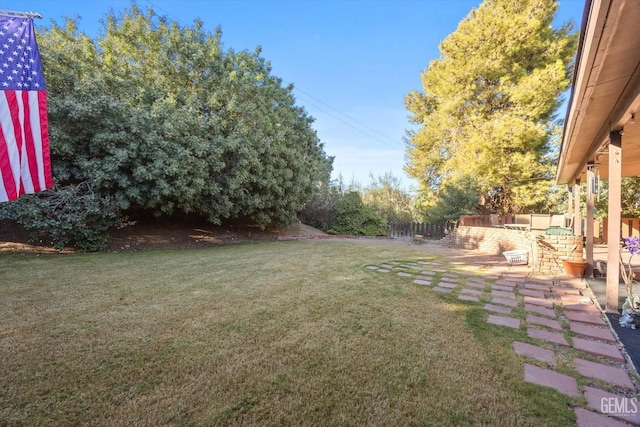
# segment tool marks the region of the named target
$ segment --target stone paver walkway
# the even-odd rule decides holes
[[[605,317],[593,300],[585,282],[579,279],[563,278],[533,278],[526,266],[509,266],[503,258],[486,255],[466,256],[463,263],[440,260],[409,262],[390,261],[383,264],[366,266],[370,270],[385,273],[392,272],[411,279],[415,285],[428,287],[434,291],[454,295],[462,302],[481,305],[487,312],[487,323],[522,331],[522,341],[513,341],[513,351],[523,358],[523,380],[552,389],[569,396],[583,397],[585,404],[574,408],[578,427],[640,425],[640,402],[637,385],[633,380],[633,368],[626,358]],[[565,366],[562,373],[556,370],[557,362],[561,358]],[[573,372],[568,376],[567,363]]]

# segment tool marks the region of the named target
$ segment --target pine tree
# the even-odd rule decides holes
[[[560,104],[560,96],[569,85],[572,61],[577,41],[576,34],[572,32],[572,22],[554,30],[552,23],[558,3],[552,0],[486,0],[460,23],[457,29],[440,44],[441,57],[431,62],[422,75],[423,91],[413,91],[405,97],[406,108],[412,112],[411,121],[419,126],[418,130],[409,134],[406,171],[420,182],[423,205],[437,207],[441,188],[466,190],[469,180],[475,183],[471,191],[478,193],[478,208],[505,214],[530,210],[545,204],[552,185],[555,158],[554,141],[558,125],[553,114]]]

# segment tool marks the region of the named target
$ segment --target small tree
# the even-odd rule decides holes
[[[385,173],[384,175],[376,177],[370,173],[370,183],[364,190],[362,198],[365,205],[373,209],[376,213],[389,222],[410,222],[416,219],[416,214],[413,199],[409,193],[403,189],[400,179],[394,176],[390,173]]]
[[[479,209],[479,205],[480,191],[476,181],[471,177],[464,177],[457,181],[452,181],[445,184],[440,187],[435,198],[435,202],[430,208],[426,210],[426,217],[431,222],[439,222],[449,220],[457,220],[461,215],[478,213]]]
[[[324,181],[320,183],[318,189],[311,200],[305,206],[298,216],[299,220],[321,230],[326,231],[334,223],[335,213],[335,203],[349,193],[354,191],[358,192],[359,184],[354,181],[346,184],[342,175],[340,174],[337,179],[330,181]]]
[[[375,211],[364,204],[358,192],[349,192],[343,197],[336,201],[334,205],[334,221],[327,232],[333,234],[375,236],[386,235],[386,221],[378,215]]]

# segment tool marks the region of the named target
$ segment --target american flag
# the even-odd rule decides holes
[[[28,17],[5,16],[0,14],[0,202],[18,199],[19,195],[34,193],[53,187],[49,149],[46,90],[37,44],[33,19]]]

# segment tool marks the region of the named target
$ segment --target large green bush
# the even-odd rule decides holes
[[[120,225],[122,221],[120,210],[113,197],[102,197],[94,193],[86,182],[75,186],[58,187],[36,194],[26,195],[15,201],[0,204],[0,216],[13,219],[29,231],[31,240],[36,243],[51,245],[57,249],[62,249],[66,246],[74,246],[85,250],[96,251],[104,248],[107,242],[108,230]]]
[[[350,192],[335,201],[333,208],[334,212],[333,224],[329,227],[328,232],[332,234],[348,235],[381,236],[386,234],[387,221],[382,218],[372,209],[364,205],[359,193],[355,192]]]
[[[61,185],[75,185],[86,180],[100,199],[113,199],[121,209],[151,211],[159,215],[186,214],[204,215],[213,223],[239,218],[251,220],[262,226],[291,222],[313,194],[319,182],[328,181],[332,159],[327,157],[311,125],[313,120],[301,107],[296,106],[291,86],[283,86],[281,80],[271,74],[271,66],[259,52],[223,50],[220,30],[212,34],[204,31],[202,22],[197,21],[191,26],[182,26],[149,10],[145,12],[132,3],[130,10],[116,16],[113,12],[106,16],[100,37],[94,40],[79,32],[75,21],[69,19],[64,26],[54,25],[38,36],[48,90],[53,174]]]

